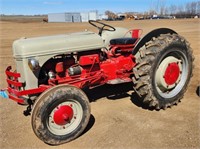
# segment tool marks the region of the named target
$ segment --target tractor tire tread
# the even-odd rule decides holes
[[[188,50],[188,54],[192,57],[192,61],[194,61],[193,51],[192,50],[188,41],[183,37],[177,34],[161,34],[160,36],[156,37],[154,37],[148,42],[141,47],[139,51],[139,56],[137,61],[136,59],[137,64],[133,72],[137,74],[137,77],[133,76],[133,82],[134,86],[133,87],[136,92],[141,97],[142,102],[148,106],[148,108],[152,108],[152,107],[157,110],[164,109],[164,110],[169,107],[174,106],[172,105],[178,104],[183,96],[181,94],[177,100],[171,103],[168,103],[164,105],[159,104],[159,103],[158,99],[154,96],[153,92],[153,88],[151,84],[151,80],[150,76],[152,69],[152,64],[156,61],[154,61],[159,53],[166,47],[168,46],[175,41],[179,42],[184,43]],[[187,87],[185,87],[183,93],[185,92]],[[195,66],[192,63],[193,67]]]

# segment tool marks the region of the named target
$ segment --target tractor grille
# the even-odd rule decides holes
[[[26,84],[18,81],[21,76],[20,73],[14,72],[11,71],[12,67],[10,66],[8,67],[7,67],[6,71],[5,71],[7,78],[6,80],[8,84],[7,90],[9,94],[9,98],[21,104],[27,104],[27,101],[25,97],[24,96],[36,94],[40,93],[44,91],[49,87],[45,86],[42,86],[42,85],[38,88],[31,89],[27,90],[24,89],[25,85]]]

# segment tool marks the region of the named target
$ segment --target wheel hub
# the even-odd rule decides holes
[[[74,113],[72,108],[71,107],[67,105],[65,105],[57,107],[57,109],[54,113],[53,118],[54,122],[58,125],[65,125],[70,122],[73,117],[73,113]]]
[[[180,81],[182,69],[181,60],[178,59],[172,56],[168,56],[170,57],[165,58],[161,63],[158,68],[156,72],[156,84],[159,89],[164,92],[171,89],[175,87],[176,85]]]
[[[174,85],[172,84],[176,83],[177,80],[180,74],[180,70],[178,64],[174,62],[173,63],[169,63],[166,69],[164,76],[165,82],[169,85]]]

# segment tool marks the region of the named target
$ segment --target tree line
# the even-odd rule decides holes
[[[147,11],[141,12],[143,13],[129,12],[124,13],[129,17],[132,15],[133,16],[137,16],[141,17],[142,16],[145,18],[149,18],[156,15],[163,17],[161,16],[172,16],[178,18],[192,18],[196,16],[200,17],[200,1],[196,1],[187,3],[184,5],[173,5],[167,6],[166,4],[166,0],[158,0],[155,2],[151,4],[154,6],[150,6],[151,8]],[[108,10],[104,12],[106,13],[104,14],[108,15],[108,18],[112,18],[114,19],[118,17],[117,14],[111,11]]]
[[[157,14],[162,16],[165,15],[176,16],[178,18],[189,18],[193,17],[197,15],[199,16],[200,14],[200,1],[195,1],[187,3],[184,5],[176,5],[166,6],[166,1],[164,0],[158,0],[157,3],[156,8],[155,8],[151,10],[149,10],[149,14],[151,15],[152,14]]]

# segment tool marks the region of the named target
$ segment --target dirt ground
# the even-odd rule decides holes
[[[183,36],[189,41],[194,52],[195,59],[194,63],[195,65],[194,74],[187,91],[183,99],[178,105],[166,110],[156,111],[151,111],[144,108],[142,106],[138,101],[137,96],[132,96],[134,94],[131,88],[130,84],[119,86],[110,86],[106,85],[92,90],[87,94],[92,101],[91,104],[91,110],[92,116],[87,129],[80,137],[73,141],[59,146],[49,146],[38,139],[34,134],[31,127],[30,116],[26,117],[22,114],[26,107],[21,106],[10,100],[0,98],[0,148],[49,148],[66,148],[70,149],[101,148],[109,149],[109,148],[154,149],[176,148],[180,149],[189,148],[200,148],[200,97],[197,96],[197,88],[200,83],[200,19],[185,19],[183,20],[149,20],[114,22],[106,22],[111,25],[129,28],[142,28],[144,34],[153,29],[161,27],[167,27],[173,29]],[[8,65],[14,66],[14,62],[11,49],[13,41],[21,37],[30,37],[69,33],[70,32],[82,31],[86,29],[94,31],[97,30],[88,24],[90,23],[52,23],[30,22],[25,23],[15,22],[8,22],[0,21],[0,88],[6,88],[4,71]],[[122,94],[114,95],[117,93],[121,93]]]

